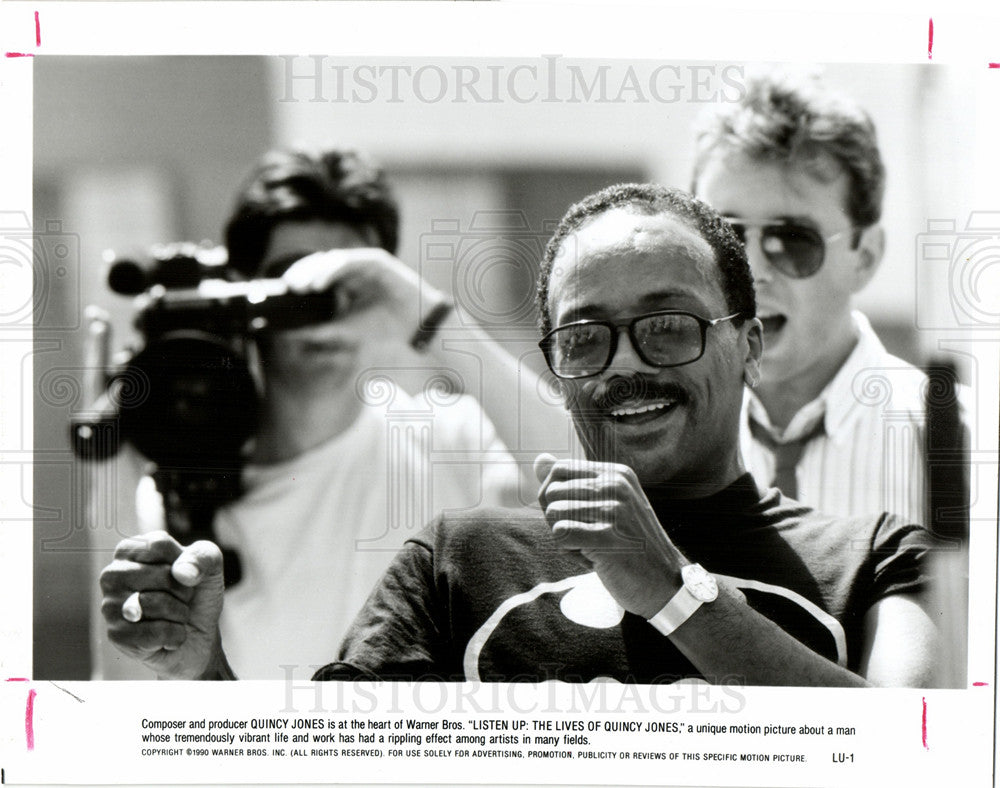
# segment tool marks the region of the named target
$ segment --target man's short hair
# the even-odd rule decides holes
[[[818,77],[792,73],[773,72],[748,78],[744,98],[733,104],[721,105],[705,114],[697,127],[695,168],[692,191],[713,153],[738,153],[760,161],[801,166],[820,181],[828,182],[832,179],[828,162],[833,160],[848,177],[847,211],[855,227],[864,228],[879,222],[885,185],[885,169],[878,147],[875,127],[869,115],[851,99],[825,86]]]
[[[373,233],[379,246],[392,254],[397,250],[399,229],[399,213],[396,201],[381,169],[364,155],[354,150],[330,149],[317,154],[300,151],[273,151],[266,153],[239,193],[236,206],[226,226],[225,235],[230,265],[248,278],[257,274],[274,227],[281,222],[319,220],[346,224],[366,234]]]
[[[707,204],[682,190],[653,184],[621,184],[605,188],[571,206],[548,242],[540,268],[536,298],[539,314],[539,326],[543,335],[553,328],[549,308],[549,286],[554,262],[562,250],[566,237],[576,231],[588,220],[613,209],[622,208],[648,215],[667,214],[683,220],[699,233],[712,248],[719,273],[719,282],[730,312],[740,314],[743,319],[756,317],[756,303],[752,277],[745,248],[726,221]]]

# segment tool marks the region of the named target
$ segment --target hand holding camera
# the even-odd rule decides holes
[[[152,264],[119,259],[109,270],[109,285],[118,292],[136,294],[134,323],[144,337],[144,347],[107,376],[107,398],[73,424],[73,445],[80,458],[99,459],[115,455],[120,440],[131,441],[143,455],[160,465],[224,465],[254,432],[258,397],[247,359],[248,342],[263,332],[295,329],[343,320],[375,308],[384,314],[381,339],[406,343],[421,323],[421,303],[444,303],[447,299],[398,259],[381,249],[347,249],[316,253],[291,261],[281,278],[235,281],[222,263],[224,250],[176,244],[154,249]]]
[[[448,303],[447,296],[423,280],[419,274],[393,255],[380,248],[348,248],[315,253],[294,262],[281,277],[293,292],[302,295],[329,292],[333,294],[336,316],[343,317],[369,309],[379,309],[386,319],[381,323],[387,339],[414,344],[415,334],[434,307],[425,306]]]

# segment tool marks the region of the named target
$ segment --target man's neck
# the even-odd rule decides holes
[[[768,379],[765,360],[764,379],[755,392],[766,411],[773,427],[785,429],[802,407],[816,399],[834,378],[853,351],[858,342],[858,336],[851,322],[850,329],[840,333],[840,341],[830,347],[809,366],[805,372],[790,378]]]
[[[679,480],[673,480],[669,482],[662,482],[642,483],[643,490],[648,493],[653,492],[661,500],[670,500],[680,502],[694,502],[711,497],[731,486],[744,473],[741,473],[724,483],[708,485],[701,483],[689,483]]]
[[[744,471],[725,485],[695,497],[678,495],[675,485],[644,485],[644,491],[662,524],[667,527],[671,523],[684,522],[691,523],[717,524],[721,513],[732,513],[744,510],[747,505],[759,500],[761,493],[753,477]]]
[[[655,490],[658,497],[663,500],[694,501],[707,498],[728,488],[746,472],[739,449],[735,446],[730,450],[720,452],[720,456],[726,458],[707,472],[703,469],[693,471],[689,474],[674,475],[667,481],[661,481],[655,478],[647,479],[640,477],[640,483],[644,490]]]
[[[271,383],[268,387],[262,405],[261,416],[251,460],[256,464],[271,464],[286,461],[329,441],[346,431],[359,415],[362,405],[352,387],[326,388],[319,397],[309,386],[301,387]]]

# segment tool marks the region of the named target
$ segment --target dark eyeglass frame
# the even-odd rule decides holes
[[[814,276],[822,267],[825,260],[827,244],[833,242],[850,233],[855,233],[859,228],[855,225],[825,236],[813,227],[795,222],[773,221],[758,222],[748,221],[738,217],[724,216],[724,220],[729,223],[745,247],[746,243],[746,229],[751,228],[760,230],[759,244],[761,251],[773,267],[789,278],[804,279]],[[779,233],[775,232],[782,230],[791,231],[809,239],[817,251],[813,260],[798,262],[788,255],[777,256],[768,252],[764,243],[765,239],[769,234],[784,242]]]
[[[626,328],[632,346],[638,357],[647,365],[659,368],[668,368],[682,366],[693,363],[701,358],[705,353],[708,329],[727,321],[742,317],[742,313],[738,312],[727,316],[711,319],[683,310],[659,310],[619,321],[595,320],[583,320],[565,324],[552,329],[538,343],[550,369],[556,377],[566,380],[574,380],[595,377],[606,370],[616,354],[621,328]],[[699,353],[690,359],[682,362],[663,364],[650,359],[641,348],[634,331],[635,325],[643,320],[664,315],[682,315],[693,319],[699,324],[701,341]],[[607,357],[598,371],[585,374],[560,374],[554,367],[550,355],[552,345],[557,334],[578,326],[605,326],[611,331]]]

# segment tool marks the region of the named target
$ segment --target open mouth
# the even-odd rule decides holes
[[[649,422],[661,417],[672,411],[679,401],[675,399],[619,405],[610,410],[610,414],[617,423],[638,424]]]

